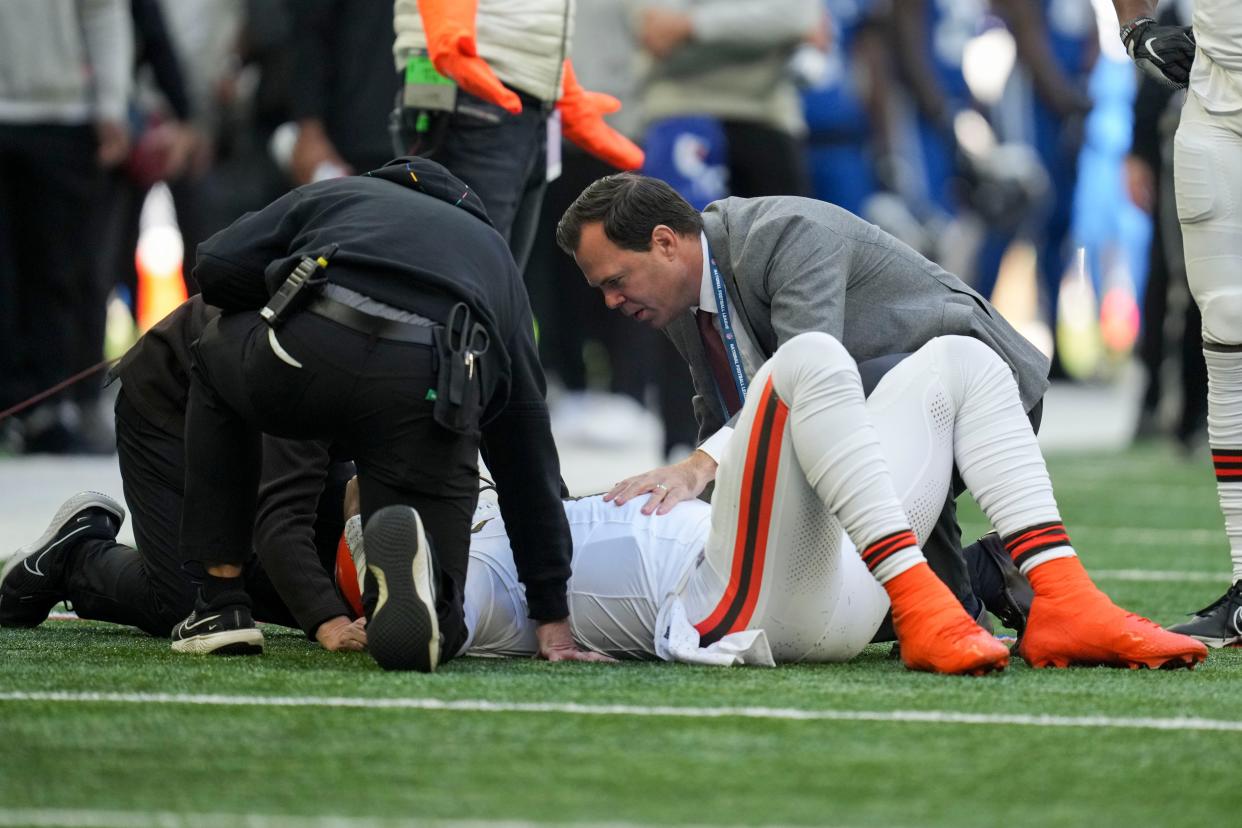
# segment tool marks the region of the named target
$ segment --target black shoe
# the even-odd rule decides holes
[[[1228,589],[1225,594],[1211,604],[1195,613],[1192,620],[1166,628],[1171,632],[1183,634],[1197,639],[1210,647],[1217,648],[1242,645],[1242,582],[1236,582]]]
[[[210,603],[204,601],[200,592],[193,610],[189,616],[174,627],[171,634],[173,651],[181,653],[223,655],[262,655],[264,641],[262,632],[256,627],[252,617],[250,599],[244,592],[223,593]]]
[[[81,492],[68,499],[58,510],[47,529],[35,542],[18,550],[0,569],[0,626],[33,628],[42,623],[54,606],[66,598],[65,571],[69,554],[83,539],[115,539],[125,517],[125,509],[108,496],[94,492]]]
[[[997,533],[992,532],[980,538],[977,543],[965,550],[971,570],[976,591],[988,611],[999,619],[1007,628],[1015,630],[1019,637],[1024,631],[1034,596],[1033,589],[1028,580],[1017,568]],[[975,550],[979,551],[978,559],[974,560]]]
[[[376,662],[386,670],[416,670],[420,672],[434,672],[440,661],[442,642],[436,610],[436,577],[433,553],[416,510],[408,506],[388,506],[376,512],[367,523],[364,532],[367,592],[376,596],[374,609],[369,614],[366,631],[369,651]]]

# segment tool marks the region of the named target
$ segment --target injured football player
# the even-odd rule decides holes
[[[664,515],[646,513],[637,499],[619,507],[597,496],[565,502],[574,545],[569,597],[571,627],[579,646],[621,659],[657,659],[717,665],[837,662],[852,658],[872,641],[890,609],[902,659],[909,669],[977,675],[1007,667],[1010,648],[977,624],[929,569],[920,549],[958,472],[999,535],[997,559],[971,561],[976,591],[991,608],[1010,607],[1009,625],[1023,626],[1016,652],[1032,666],[1192,667],[1206,656],[1205,645],[1122,610],[1094,585],[1079,561],[1060,516],[1046,467],[1008,367],[986,346],[970,337],[936,337],[888,371],[866,399],[857,367],[840,343],[824,333],[807,333],[789,340],[757,373],[718,473],[712,503],[684,502]],[[464,601],[469,634],[462,651],[473,655],[531,656],[537,645],[499,510],[485,498],[476,513]],[[356,515],[348,524],[336,573],[344,594],[368,594],[363,533]],[[1034,598],[1013,600],[1028,578]]]

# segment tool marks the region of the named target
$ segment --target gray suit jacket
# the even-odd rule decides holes
[[[798,197],[730,198],[709,204],[703,214],[705,234],[738,317],[734,328],[742,327],[767,358],[782,344],[802,332],[823,331],[840,340],[857,362],[891,354],[912,352],[939,335],[968,335],[983,341],[1007,362],[1014,373],[1024,408],[1029,411],[1047,390],[1048,359],[1009,325],[985,299],[957,278],[879,228],[832,204]],[[695,388],[694,404],[701,442],[726,423],[692,313],[673,320],[665,331],[690,366]]]

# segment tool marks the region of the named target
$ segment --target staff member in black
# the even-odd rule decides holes
[[[135,626],[150,634],[165,637],[194,607],[196,586],[182,566],[178,548],[184,490],[184,416],[190,376],[190,345],[218,313],[195,295],[147,332],[111,372],[121,383],[116,405],[117,450],[126,501],[132,513],[137,548],[115,542],[125,510],[111,498],[95,492],[79,492],[61,506],[44,536],[17,554],[0,579],[0,626],[37,627],[56,603],[68,599],[80,617]],[[365,631],[336,590],[331,573],[343,523],[342,506],[345,483],[353,473],[353,463],[331,463],[327,443],[264,437],[253,551],[244,564],[243,580],[254,618],[302,629],[328,650],[362,650],[366,645]]]
[[[327,439],[344,446],[357,465],[369,563],[366,588],[368,650],[383,668],[429,671],[458,652],[465,639],[461,603],[467,563],[470,519],[477,501],[479,448],[494,475],[532,618],[539,620],[540,652],[551,660],[592,658],[574,645],[567,621],[566,584],[570,573],[571,539],[560,501],[559,461],[552,440],[527,295],[504,239],[493,229],[477,196],[444,168],[426,159],[399,159],[370,174],[309,184],[244,217],[199,246],[195,276],[206,300],[225,312],[197,341],[187,416],[187,480],[181,539],[182,557],[205,568],[195,611],[173,631],[174,650],[208,652],[221,645],[261,650],[262,637],[249,618],[240,577],[254,511],[260,432],[301,439]]]
[[[37,627],[57,602],[70,601],[79,617],[133,626],[163,638],[194,608],[195,582],[181,564],[179,545],[185,474],[185,402],[190,386],[190,345],[219,311],[194,296],[148,331],[111,372],[122,386],[117,397],[117,456],[126,499],[131,511],[137,548],[116,542],[125,509],[113,499],[96,492],[79,492],[63,504],[40,539],[16,553],[0,579],[0,627]],[[353,463],[331,463],[327,443],[264,437],[253,550],[241,569],[255,618],[302,629],[326,649],[363,649],[367,642],[363,623],[356,620],[333,583],[334,556],[344,523],[342,512],[345,484],[354,470]]]

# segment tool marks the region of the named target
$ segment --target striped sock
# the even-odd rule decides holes
[[[1235,484],[1242,484],[1242,448],[1219,448],[1213,447],[1211,451],[1214,468],[1218,484],[1230,483]]]
[[[904,529],[887,535],[866,546],[861,553],[862,559],[878,582],[882,584],[902,573],[925,559],[912,530]]]
[[[1022,574],[1027,575],[1034,567],[1053,559],[1076,556],[1063,523],[1059,522],[1047,522],[1026,528],[1004,538],[1004,545]]]

